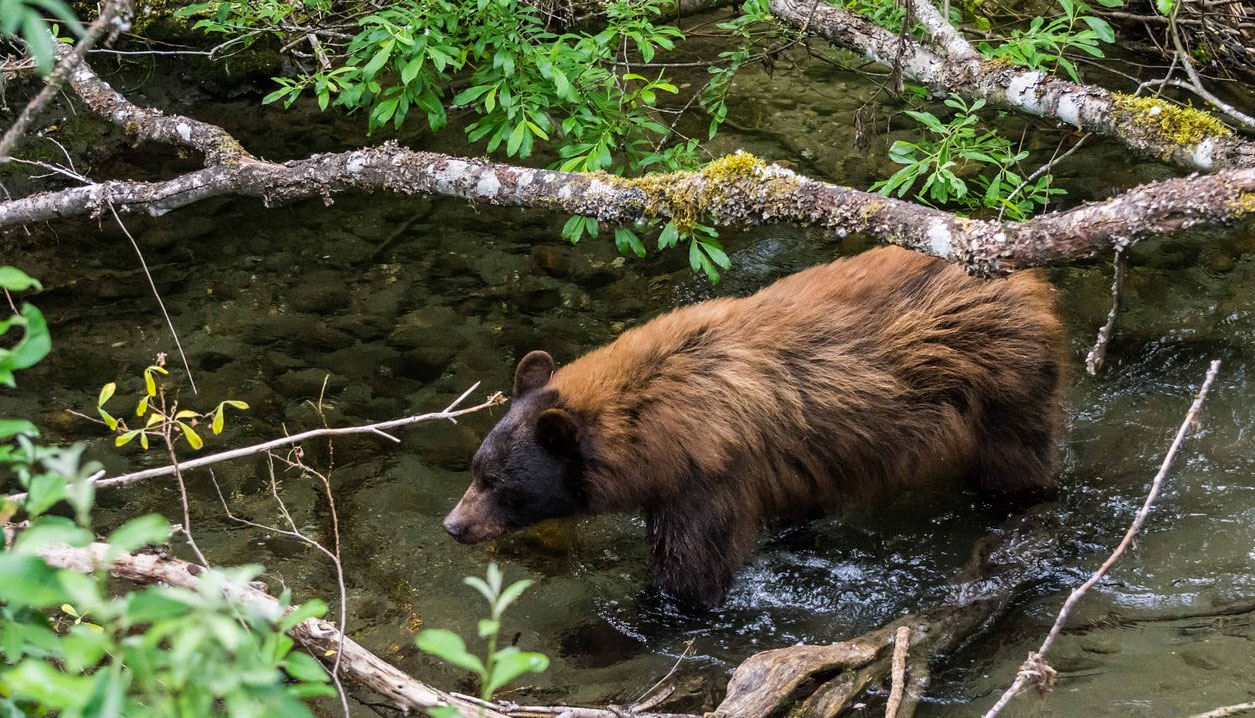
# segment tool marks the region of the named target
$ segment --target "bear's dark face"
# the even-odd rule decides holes
[[[458,541],[470,544],[483,541],[546,519],[572,515],[584,511],[586,504],[582,489],[583,463],[581,449],[581,431],[577,418],[557,406],[557,390],[543,388],[554,371],[553,359],[546,352],[534,351],[523,358],[516,371],[511,408],[491,431],[475,454],[472,465],[472,483],[458,504],[444,519],[443,526]]]

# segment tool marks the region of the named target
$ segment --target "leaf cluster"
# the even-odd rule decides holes
[[[503,613],[533,582],[529,580],[521,580],[503,587],[503,576],[496,564],[492,562],[487,569],[486,578],[466,577],[464,582],[476,589],[489,603],[489,617],[478,621],[478,637],[486,641],[486,652],[483,659],[469,652],[462,637],[446,629],[425,629],[416,636],[417,647],[455,666],[472,672],[480,678],[482,700],[490,700],[497,690],[527,672],[539,673],[548,669],[549,661],[545,655],[533,652],[525,652],[512,645],[497,650],[497,642]],[[458,718],[459,714],[455,708],[447,707],[438,713],[433,711],[435,718]]]
[[[977,112],[985,106],[985,100],[979,99],[969,104],[958,95],[952,95],[943,103],[956,112],[947,123],[928,111],[905,111],[925,130],[925,137],[917,142],[895,141],[889,151],[890,160],[904,166],[887,179],[873,184],[871,189],[887,196],[895,193],[901,198],[911,191],[919,201],[936,205],[955,205],[966,210],[998,210],[1017,220],[1027,219],[1037,208],[1046,206],[1051,196],[1065,194],[1064,190],[1052,186],[1053,177],[1047,172],[1029,183],[1017,167],[1029,154],[993,130],[982,130]]]
[[[296,651],[286,631],[305,618],[325,613],[326,605],[314,600],[284,615],[257,606],[232,604],[225,596],[242,588],[261,571],[255,566],[201,572],[196,592],[162,585],[108,595],[108,567],[123,554],[170,541],[171,526],[158,514],[140,515],[115,528],[105,538],[108,549],[93,548],[97,561],[92,574],[51,566],[43,556],[60,547],[87,548],[96,540],[91,521],[99,463],[83,461],[83,444],[62,448],[37,445],[37,428],[26,419],[0,419],[0,471],[16,478],[27,494],[20,504],[6,498],[0,506],[0,521],[17,534],[0,553],[0,716],[58,715],[64,718],[199,718],[203,716],[313,718],[305,699],[335,694],[318,660]],[[51,345],[41,315],[28,304],[4,326],[25,326],[23,340],[0,357],[9,363],[8,385],[12,385],[12,370],[26,368],[46,355]],[[0,287],[11,293],[39,288],[39,282],[11,267],[0,267]],[[154,366],[145,371],[147,399],[159,393]],[[20,511],[28,521],[19,531],[9,523]],[[51,511],[63,502],[71,509],[72,519]],[[187,423],[176,412],[168,421]],[[279,603],[285,608],[290,602],[286,592]]]

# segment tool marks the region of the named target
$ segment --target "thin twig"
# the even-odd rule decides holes
[[[1030,653],[1013,683],[982,718],[992,718],[1000,713],[1011,700],[1024,690],[1035,677],[1044,675],[1050,677],[1055,672],[1044,662],[1044,657],[1060,634],[1073,608],[1090,588],[1103,578],[1131,544],[1147,518],[1160,492],[1165,477],[1185,440],[1196,425],[1200,411],[1222,363],[1218,360],[1212,360],[1204,380],[1159,469],[1152,482],[1146,498],[1120,543],[1088,580],[1071,592],[1058,614],[1050,631],[1038,649]]]
[[[263,453],[275,448],[295,444],[312,438],[367,433],[378,433],[383,429],[390,429],[433,420],[447,420],[455,423],[458,417],[502,404],[507,400],[500,392],[495,393],[479,405],[463,409],[454,410],[479,384],[478,382],[443,411],[401,418],[369,425],[312,430],[237,449],[226,451],[181,462],[181,469],[186,471],[246,456]],[[109,478],[97,477],[92,479],[97,489],[124,485],[145,479],[174,474],[174,466],[164,466]],[[25,500],[26,493],[11,494],[7,499],[17,502]]]
[[[906,662],[911,634],[911,627],[904,625],[898,628],[895,634],[891,676],[891,691],[886,705],[885,718],[896,718],[897,714],[902,702],[905,685]]]
[[[98,18],[87,29],[83,37],[72,52],[64,56],[51,73],[43,89],[26,106],[13,124],[0,139],[0,165],[8,161],[10,152],[18,140],[25,132],[29,125],[43,108],[61,88],[71,73],[97,41],[108,31],[110,37],[114,37],[120,31],[129,30],[131,8],[129,0],[106,0]]]
[[[1087,356],[1086,365],[1087,370],[1090,375],[1096,375],[1103,365],[1107,349],[1121,305],[1127,260],[1127,250],[1123,247],[1117,247],[1114,260],[1114,275],[1112,287],[1112,305],[1105,323],[1100,329],[1095,344]]]
[[[120,218],[115,208],[109,202],[108,207],[117,224],[122,230],[130,242],[140,262],[154,296],[161,310],[173,338],[188,378],[189,384],[193,394],[199,394],[190,366],[183,349],[179,336],[160,294],[144,257],[136,241]]]
[[[1193,715],[1189,718],[1224,718],[1246,712],[1255,711],[1255,702],[1246,702],[1248,703],[1237,704],[1214,709],[1206,712]]]

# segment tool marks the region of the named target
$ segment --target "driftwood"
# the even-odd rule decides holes
[[[727,695],[715,713],[721,718],[766,718],[797,706],[794,715],[804,718],[834,717],[861,700],[868,688],[878,688],[893,674],[894,637],[901,628],[909,629],[909,651],[906,662],[907,680],[897,717],[910,718],[929,683],[929,662],[950,652],[1003,616],[1034,579],[1034,566],[1044,559],[1057,554],[1060,538],[1057,521],[1044,506],[1012,520],[978,544],[964,568],[955,578],[952,599],[941,606],[910,615],[855,638],[825,646],[802,645],[766,651],[750,657],[737,668],[728,685]]]

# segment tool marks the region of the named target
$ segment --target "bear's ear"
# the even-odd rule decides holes
[[[537,417],[536,435],[538,443],[552,454],[562,457],[573,456],[579,454],[580,430],[575,418],[570,414],[560,409],[552,408],[544,411]]]
[[[548,381],[555,369],[554,359],[545,351],[537,350],[529,353],[520,361],[517,367],[514,382],[514,396],[517,397],[529,392],[543,387]]]

